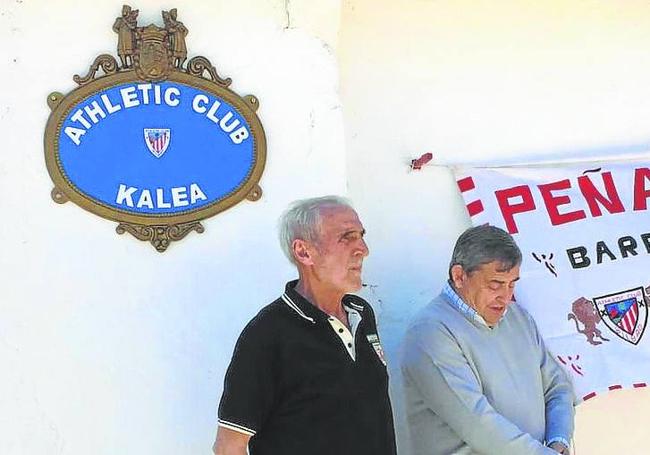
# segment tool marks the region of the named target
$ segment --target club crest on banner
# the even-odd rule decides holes
[[[171,130],[168,128],[145,128],[144,133],[145,143],[148,149],[156,158],[160,158],[164,154],[168,147],[171,139]]]
[[[628,290],[595,298],[593,300],[606,326],[619,337],[628,342],[635,345],[639,343],[645,330],[647,321],[647,302],[643,287]]]

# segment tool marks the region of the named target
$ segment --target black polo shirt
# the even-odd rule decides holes
[[[358,296],[346,295],[342,305],[361,314],[354,341],[354,360],[328,320],[328,315],[311,304],[294,290],[297,280],[287,284],[285,292],[281,297],[261,310],[244,329],[238,340],[225,379],[224,390],[219,407],[219,425],[251,435],[249,446],[250,455],[392,455],[396,453],[392,413],[388,395],[388,378],[371,306]]]

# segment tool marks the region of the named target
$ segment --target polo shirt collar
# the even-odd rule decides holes
[[[319,320],[323,321],[327,321],[328,315],[319,309],[306,299],[299,293],[295,290],[298,280],[294,280],[286,283],[285,291],[281,298],[298,316],[314,324]],[[362,316],[364,307],[356,302],[354,296],[345,294],[342,300],[342,303],[345,309],[357,312]]]

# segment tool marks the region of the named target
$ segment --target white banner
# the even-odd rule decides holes
[[[523,252],[521,279],[516,288],[515,299],[534,317],[549,349],[573,381],[578,399],[585,400],[605,391],[622,388],[645,387],[650,381],[650,331],[647,329],[650,279],[650,159],[642,160],[546,166],[483,168],[454,168],[457,182],[474,225],[488,223],[501,227],[512,234]]]

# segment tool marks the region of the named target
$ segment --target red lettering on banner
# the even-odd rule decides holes
[[[626,211],[617,192],[611,172],[606,172],[601,174],[606,192],[608,196],[604,196],[595,186],[588,175],[584,175],[578,178],[578,185],[589,207],[592,216],[597,217],[602,216],[601,204],[609,213],[620,213]]]
[[[496,198],[508,231],[511,234],[517,233],[518,229],[513,215],[535,210],[536,208],[530,188],[526,185],[522,185],[514,187],[496,191],[495,194]],[[512,204],[509,201],[514,198],[521,198],[521,202]]]
[[[481,200],[474,200],[466,204],[466,207],[471,218],[472,217],[484,211],[484,207]],[[473,178],[470,176],[464,178],[457,181],[457,184],[461,192],[464,193],[475,189],[475,184]]]
[[[634,211],[647,210],[647,198],[650,197],[650,189],[646,189],[645,183],[646,179],[650,179],[650,168],[635,168],[634,183]]]
[[[608,171],[600,174],[602,179],[602,184],[597,187],[592,176],[588,175],[577,176],[576,181],[567,179],[536,185],[544,202],[544,208],[553,227],[584,219],[588,216],[595,218],[600,217],[605,213],[612,214],[622,213],[632,208],[625,206],[619,192],[612,172]],[[494,193],[508,232],[514,234],[520,232],[515,219],[518,214],[538,210],[530,187],[526,184],[498,190]],[[633,195],[633,211],[648,210],[648,202],[650,198],[650,167],[634,168]],[[470,177],[458,181],[460,191],[465,192],[474,188],[475,182]],[[471,202],[467,205],[470,216],[485,210],[479,200]],[[569,204],[584,202],[590,210],[573,208]],[[576,188],[571,184],[576,182],[582,198],[576,201]],[[650,240],[647,247],[650,252]],[[569,194],[573,191],[573,199]]]
[[[546,184],[538,185],[540,192],[545,203],[548,214],[552,225],[556,226],[557,225],[568,223],[582,219],[586,217],[585,211],[580,210],[564,213],[559,212],[559,206],[569,204],[571,201],[569,195],[553,195],[553,191],[565,190],[572,188],[569,179],[563,180]]]
[[[457,181],[457,184],[461,192],[462,193],[471,190],[475,188],[475,184],[473,178],[470,176],[464,178]]]
[[[466,207],[468,211],[470,217],[474,216],[484,211],[484,207],[481,201],[480,200],[476,200],[466,205]]]

